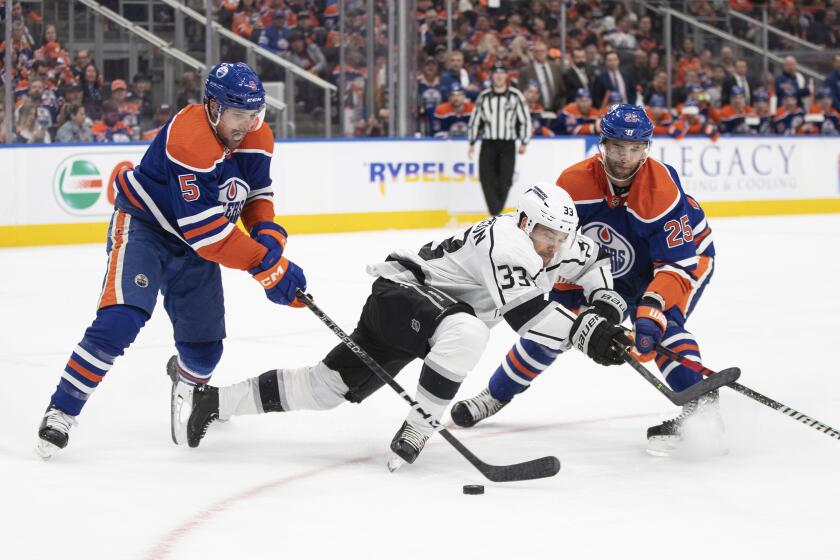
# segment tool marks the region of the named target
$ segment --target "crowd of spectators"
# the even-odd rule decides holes
[[[692,35],[677,30],[670,93],[661,30],[662,22],[655,13],[634,13],[628,1],[596,2],[581,0],[567,4],[565,46],[560,22],[560,1],[549,0],[502,4],[500,9],[488,9],[483,2],[456,2],[460,12],[455,15],[454,52],[446,52],[446,38],[441,1],[418,0],[418,23],[423,47],[419,54],[418,95],[419,130],[426,136],[463,137],[470,110],[453,111],[453,107],[464,107],[489,85],[489,69],[500,60],[507,66],[510,84],[522,90],[530,104],[535,136],[598,134],[600,118],[612,104],[624,102],[644,106],[656,123],[655,134],[681,138],[690,133],[716,138],[721,134],[840,134],[840,55],[833,57],[833,69],[819,87],[799,71],[796,57],[786,56],[780,72],[765,75],[750,68],[748,60],[736,56],[731,46],[716,44],[698,49]],[[829,49],[838,47],[840,33],[832,0],[803,2],[770,0],[769,9],[776,23],[785,22],[784,30]],[[686,11],[699,19],[740,24],[738,18],[725,19],[719,5],[705,0],[687,0]],[[727,7],[749,15],[761,17],[752,2],[731,0]],[[776,41],[773,48],[788,48],[792,45]],[[748,26],[738,33],[754,33]]]
[[[453,0],[453,50],[447,51],[445,0],[417,0],[417,130],[428,136],[464,137],[474,98],[488,85],[490,68],[499,61],[507,67],[511,84],[522,90],[531,105],[535,135],[597,134],[599,117],[612,103],[625,102],[646,106],[657,123],[657,133],[680,137],[686,134],[755,133],[836,133],[840,106],[840,56],[834,57],[834,69],[819,87],[802,75],[794,57],[787,57],[780,74],[759,75],[727,45],[698,48],[690,34],[677,33],[670,93],[659,15],[632,11],[630,0],[569,0],[566,5],[566,30],[562,34],[560,14],[563,0],[537,0],[495,3],[487,0]],[[44,22],[39,14],[14,1],[12,43],[16,142],[118,142],[151,139],[171,114],[188,103],[201,102],[201,76],[189,71],[182,76],[177,98],[169,104],[153,105],[149,76],[102,76],[99,65],[85,49],[71,53],[62,45],[55,26]],[[338,0],[218,0],[215,17],[224,27],[322,78],[345,87],[336,101],[344,108],[339,130],[346,136],[386,136],[389,102],[385,67],[389,56],[402,57],[387,45],[386,13],[394,6],[386,0],[374,0],[374,27],[368,28],[367,0],[344,0],[344,43],[338,33]],[[840,47],[840,29],[836,21],[838,0],[767,0],[772,25],[829,49]],[[724,22],[744,37],[757,32],[737,19],[723,17],[726,8],[758,17],[760,5],[750,0],[684,0],[685,12],[702,20]],[[304,114],[316,116],[323,110],[323,91],[303,80],[296,80],[297,100]],[[222,60],[245,60],[244,48],[230,41],[223,42]],[[282,69],[266,62],[257,69],[265,81],[283,79]],[[369,75],[366,54],[368,32],[373,34],[373,73]],[[376,108],[368,115],[365,92],[372,83]],[[773,36],[772,48],[783,49],[791,46]],[[339,66],[339,51],[344,48],[344,66]]]
[[[151,94],[151,79],[143,74],[136,74],[130,83],[119,76],[107,81],[87,49],[75,50],[72,57],[59,38],[56,26],[44,21],[38,12],[15,1],[12,5],[12,68],[14,99],[14,141],[18,143],[127,142],[152,138],[174,110],[169,104],[153,105]],[[5,84],[6,71],[3,67],[7,40],[0,43],[0,83]],[[0,126],[1,140],[5,141],[5,127]]]

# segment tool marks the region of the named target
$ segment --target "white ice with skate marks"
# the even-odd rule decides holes
[[[727,389],[721,393],[730,454],[713,458],[655,458],[644,453],[646,428],[678,411],[629,367],[600,368],[574,352],[562,357],[533,387],[484,425],[452,432],[485,461],[504,464],[555,453],[564,465],[553,479],[507,484],[488,483],[439,437],[433,437],[416,463],[389,475],[385,467],[388,445],[408,408],[387,386],[361,405],[344,405],[333,411],[242,417],[211,427],[200,449],[175,448],[169,436],[169,384],[164,365],[173,351],[171,330],[162,306],[89,402],[64,452],[45,464],[32,451],[39,420],[69,355],[93,317],[105,262],[103,246],[2,250],[0,371],[5,389],[0,394],[0,558],[136,559],[329,558],[636,558],[839,558],[840,546],[836,536],[840,498],[840,443]],[[712,220],[718,252],[717,272],[690,324],[710,368],[742,367],[740,382],[836,428],[840,426],[840,378],[834,355],[840,336],[838,295],[840,216]],[[229,337],[214,383],[228,384],[279,366],[297,367],[317,362],[338,340],[306,309],[281,308],[268,302],[254,281],[240,271],[224,271]],[[418,245],[441,236],[440,230],[291,237],[286,255],[303,267],[318,304],[346,330],[352,330],[371,284],[363,265],[381,260],[395,244]],[[459,397],[477,395],[515,337],[503,324],[495,329],[483,359],[462,387]],[[413,395],[420,363],[408,367],[397,379]],[[486,485],[485,495],[464,496],[461,487],[469,482]]]

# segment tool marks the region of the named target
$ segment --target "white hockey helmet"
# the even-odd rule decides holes
[[[568,234],[566,244],[571,244],[578,226],[578,218],[574,203],[569,194],[560,187],[549,184],[540,183],[528,187],[520,197],[517,206],[517,223],[521,222],[523,213],[527,219],[524,225],[524,231],[530,235],[537,223],[551,229]]]

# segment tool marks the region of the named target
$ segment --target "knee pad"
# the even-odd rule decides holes
[[[322,361],[315,365],[293,369],[283,369],[264,373],[260,377],[260,395],[265,410],[277,410],[277,406],[286,411],[297,410],[327,410],[333,408],[346,401],[345,396],[349,389],[344,383],[339,373],[327,367]],[[276,372],[276,387],[271,377]]]
[[[206,382],[209,378],[221,358],[223,351],[223,342],[220,340],[208,342],[180,342],[176,341],[176,347],[178,351],[178,364],[182,370],[191,376],[198,378],[197,381]]]
[[[454,374],[462,378],[475,367],[485,348],[488,340],[490,331],[484,323],[473,315],[465,313],[456,313],[446,317],[440,322],[430,340],[431,349],[425,360],[431,367]]]
[[[114,305],[97,311],[95,320],[85,332],[81,345],[86,348],[93,348],[98,349],[113,357],[121,356],[134,340],[150,316],[139,308],[128,305]]]

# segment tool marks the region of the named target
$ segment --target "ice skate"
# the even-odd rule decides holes
[[[401,427],[395,435],[389,447],[393,453],[387,464],[389,471],[393,472],[401,467],[405,463],[412,463],[416,460],[423,448],[429,436],[423,434],[406,421]]]
[[[187,423],[187,440],[189,447],[194,448],[198,447],[208,428],[211,423],[218,420],[219,414],[219,399],[218,388],[208,385],[203,385],[195,388],[192,397],[192,408]]]
[[[56,407],[51,403],[46,410],[38,431],[39,439],[35,447],[36,453],[44,460],[48,460],[57,452],[66,447],[69,440],[69,432],[71,427],[77,424],[75,417],[65,413]]]
[[[511,401],[500,401],[491,396],[487,387],[482,392],[472,398],[457,402],[452,408],[450,412],[453,422],[460,427],[471,427],[480,421],[485,419],[493,415],[507,405]]]
[[[647,452],[652,455],[662,457],[678,454],[693,455],[721,455],[728,452],[724,439],[724,424],[720,413],[718,392],[714,391],[682,406],[683,410],[677,417],[648,428],[647,433],[648,442]]]
[[[195,385],[187,383],[181,379],[177,371],[177,356],[172,356],[167,364],[167,373],[172,381],[171,398],[171,435],[173,442],[177,445],[182,445],[188,442],[187,430],[187,426],[193,407],[193,394],[196,388]]]

